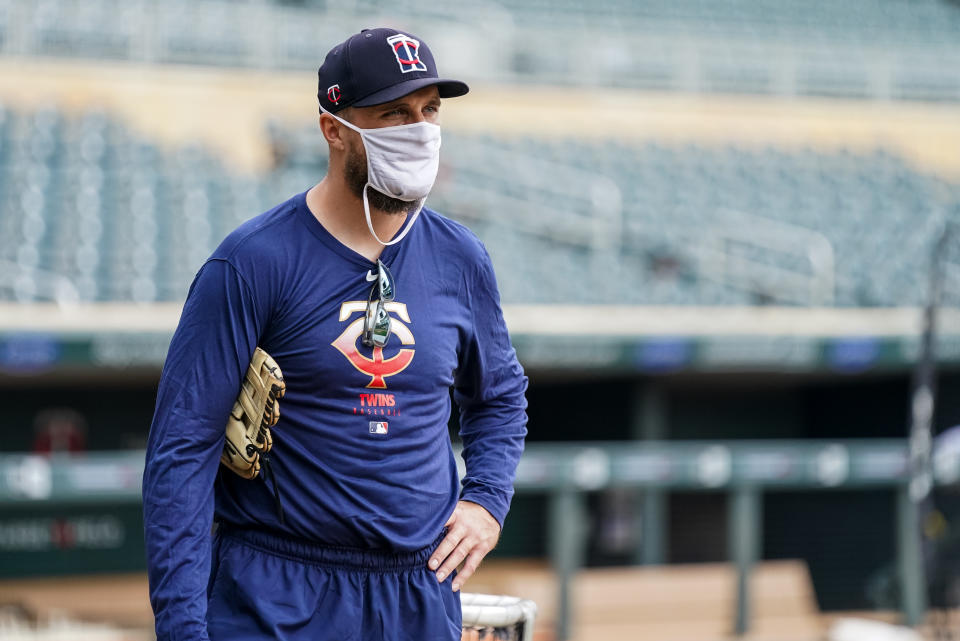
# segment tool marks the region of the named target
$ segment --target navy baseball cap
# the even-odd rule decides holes
[[[433,56],[426,44],[418,38],[391,28],[363,29],[332,49],[318,71],[318,99],[321,106],[331,114],[350,106],[366,107],[389,102],[427,86],[436,85],[441,99],[462,96],[468,92],[468,86],[461,81],[439,78]]]

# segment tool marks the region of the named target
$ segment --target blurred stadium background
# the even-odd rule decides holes
[[[949,230],[960,221],[960,7],[956,0],[534,0],[439,3],[426,0],[167,0],[0,0],[0,479],[0,639],[150,639],[152,622],[146,595],[138,483],[159,373],[190,280],[213,247],[237,224],[313,184],[325,172],[326,150],[316,129],[315,71],[329,47],[364,26],[395,25],[429,41],[445,74],[471,82],[471,95],[445,104],[441,175],[428,203],[477,231],[493,256],[515,345],[531,379],[529,441],[502,543],[467,589],[533,598],[540,605],[537,639],[711,641],[741,636],[760,640],[960,638],[960,502],[960,449],[947,431],[960,421],[960,239]],[[924,343],[924,306],[940,302],[934,339]]]

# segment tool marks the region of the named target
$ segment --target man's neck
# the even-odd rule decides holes
[[[375,262],[385,248],[370,233],[365,218],[363,202],[344,185],[336,183],[329,175],[307,192],[306,203],[312,214],[334,238],[350,249]],[[371,219],[375,232],[380,239],[387,242],[397,234],[407,220],[408,214],[387,214],[371,208]]]

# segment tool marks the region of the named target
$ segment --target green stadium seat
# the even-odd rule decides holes
[[[520,138],[512,140],[450,133],[446,135],[442,170],[429,205],[469,224],[486,243],[500,274],[503,300],[509,303],[569,303],[672,305],[809,304],[782,278],[811,272],[804,244],[772,241],[737,222],[740,213],[751,216],[785,237],[821,235],[833,247],[837,306],[921,304],[927,259],[940,225],[960,200],[960,185],[917,171],[889,151],[831,153],[690,145]],[[182,300],[196,271],[216,244],[239,223],[311,185],[328,168],[317,131],[287,131],[275,124],[267,130],[287,147],[275,168],[258,176],[235,173],[202,148],[186,147],[168,152],[136,137],[100,111],[69,118],[49,107],[27,115],[0,108],[0,259],[15,262],[23,272],[22,288],[0,291],[0,300],[42,299],[46,294],[32,273],[53,272],[73,280],[83,300],[148,301]],[[762,276],[743,282],[710,272],[717,251],[748,262]],[[598,205],[590,191],[602,183],[601,197],[609,197],[610,184],[620,191],[621,220],[613,219],[612,201]],[[562,185],[544,172],[563,171]],[[624,289],[620,283],[638,279],[642,286]]]

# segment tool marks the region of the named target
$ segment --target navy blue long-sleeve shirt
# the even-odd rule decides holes
[[[214,519],[242,527],[251,527],[334,546],[404,550],[423,548],[437,537],[459,498],[482,505],[502,524],[509,507],[514,476],[526,432],[526,379],[508,338],[490,259],[479,240],[466,228],[426,208],[403,242],[385,248],[380,258],[390,269],[396,284],[396,301],[386,304],[392,318],[392,334],[385,348],[367,348],[359,339],[375,264],[340,243],[315,219],[300,194],[233,231],[200,270],[191,287],[164,366],[148,445],[143,491],[150,591],[159,641],[206,638],[206,596],[211,550],[210,527]],[[248,481],[219,466],[226,421],[252,354],[258,344],[273,356],[283,373],[287,387],[271,454],[286,520],[281,524],[270,484],[262,477]],[[451,386],[459,409],[466,475],[460,488],[448,431]]]

